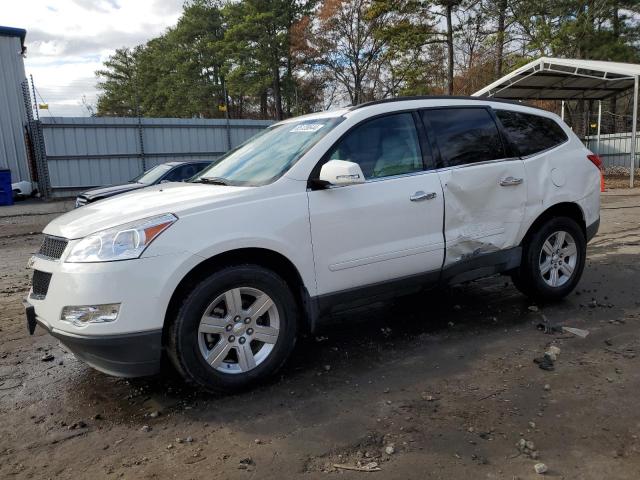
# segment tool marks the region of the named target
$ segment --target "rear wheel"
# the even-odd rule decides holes
[[[170,327],[167,346],[171,360],[185,379],[210,391],[231,392],[253,386],[270,377],[279,369],[288,357],[295,343],[297,330],[297,311],[296,304],[287,284],[274,272],[255,265],[245,265],[226,268],[215,273],[197,285],[184,301],[176,317]]]
[[[586,255],[586,241],[583,231],[573,219],[566,217],[556,217],[548,220],[540,225],[538,229],[530,235],[524,244],[521,265],[512,275],[514,283],[521,292],[537,300],[556,300],[564,297],[572,291],[580,280],[583,271]]]

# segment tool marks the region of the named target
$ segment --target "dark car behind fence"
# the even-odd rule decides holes
[[[124,183],[157,164],[177,160],[213,160],[258,133],[274,122],[263,120],[234,120],[202,119],[89,117],[42,117],[39,122],[38,128],[31,129],[31,134],[41,136],[31,144],[40,146],[36,156],[41,158],[39,170],[46,167],[46,172],[39,171],[39,179],[47,179],[47,185],[40,183],[43,197],[67,197],[96,186]]]

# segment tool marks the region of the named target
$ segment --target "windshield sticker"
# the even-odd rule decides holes
[[[300,124],[296,125],[293,129],[290,130],[290,132],[302,132],[306,133],[311,132],[315,132],[322,128],[325,124],[313,123],[307,123],[305,124]]]

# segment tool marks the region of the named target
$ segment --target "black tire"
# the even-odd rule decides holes
[[[232,393],[253,387],[272,377],[284,364],[294,347],[297,336],[298,313],[297,304],[286,282],[272,271],[256,265],[239,265],[223,268],[197,284],[183,302],[176,316],[168,327],[166,349],[171,362],[186,381],[211,392],[220,393]],[[262,361],[250,370],[239,373],[224,373],[209,365],[201,352],[199,328],[201,318],[211,303],[218,297],[228,291],[239,287],[257,289],[265,293],[273,300],[279,319],[279,333],[272,349]],[[229,366],[229,361],[223,365]]]
[[[584,232],[573,219],[566,217],[555,217],[547,220],[540,224],[523,242],[523,251],[521,265],[511,274],[515,287],[526,295],[537,301],[555,301],[563,298],[573,291],[582,276],[586,257],[586,241]],[[541,272],[541,254],[544,242],[556,232],[566,232],[571,236],[575,244],[577,257],[571,275],[567,277],[562,284],[554,287],[547,283]]]

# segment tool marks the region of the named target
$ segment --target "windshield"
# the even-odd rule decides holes
[[[263,185],[273,182],[287,171],[300,157],[333,128],[342,121],[343,117],[307,119],[301,121],[275,125],[266,129],[231,151],[191,180],[196,182],[211,183],[219,183],[238,186],[256,186]]]
[[[164,164],[153,167],[130,181],[132,183],[140,183],[150,185],[156,182],[174,166]]]

